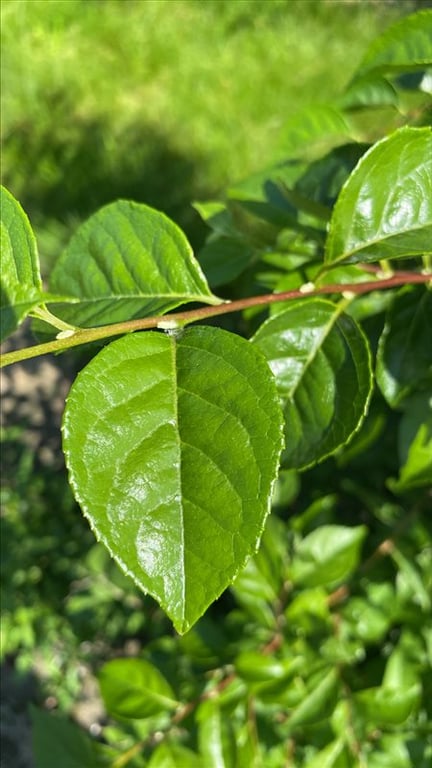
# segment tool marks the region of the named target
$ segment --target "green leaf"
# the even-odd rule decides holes
[[[1,209],[1,251],[2,255],[0,320],[1,324],[1,340],[10,335],[34,307],[42,302],[42,285],[35,237],[28,219],[22,208],[9,191],[1,187],[0,205]]]
[[[424,10],[401,19],[384,31],[384,33],[374,40],[368,49],[355,75],[355,79],[368,73],[384,73],[393,74],[421,70],[432,64],[432,10]]]
[[[254,256],[254,250],[241,240],[223,236],[209,240],[201,250],[198,255],[199,262],[211,286],[215,287],[226,284],[232,281],[242,273],[250,264]]]
[[[333,211],[326,246],[325,259],[327,263],[369,261],[416,256],[432,252],[432,132],[430,128],[414,128],[404,127],[378,142],[363,156],[343,187]]]
[[[119,564],[141,588],[156,597],[180,633],[185,632],[232,581],[258,545],[268,511],[282,444],[282,417],[273,378],[262,355],[247,340],[216,328],[201,327],[188,329],[178,336],[152,332],[125,337],[107,347],[80,373],[68,397],[63,426],[65,451],[74,493],[98,538],[102,540]]]
[[[359,326],[336,305],[320,298],[292,301],[286,310],[270,318],[258,330],[252,340],[265,354],[275,377],[284,412],[286,445],[283,457],[284,466],[302,468],[323,459],[348,441],[360,426],[367,410],[372,385],[370,355],[367,341]]]
[[[32,707],[31,713],[33,750],[36,764],[36,768],[90,768],[96,768],[108,764],[102,757],[98,756],[96,746],[85,732],[75,724],[56,714],[52,714]]]
[[[432,385],[432,293],[422,286],[416,287],[407,286],[398,293],[388,313],[385,326],[379,342],[377,357],[377,370],[376,375],[378,386],[390,406],[394,408],[400,406],[406,398],[418,390],[430,390]]]
[[[316,723],[328,718],[333,710],[337,700],[339,688],[339,673],[335,668],[326,673],[319,683],[313,686],[312,690],[308,692],[306,696],[289,717],[287,722],[290,732],[299,727]]]
[[[398,102],[398,95],[393,85],[381,75],[373,74],[366,74],[365,76],[358,78],[351,82],[339,101],[340,106],[345,109],[360,109],[366,107],[396,106]]]
[[[184,747],[176,743],[171,744],[166,742],[159,745],[153,752],[150,760],[148,764],[148,768],[204,768],[199,755]]]
[[[315,104],[305,108],[293,115],[290,119],[286,121],[282,129],[281,144],[291,153],[296,150],[308,147],[314,142],[328,142],[329,137],[336,138],[340,141],[349,137],[350,130],[345,117],[338,109],[325,104]]]
[[[292,581],[305,587],[334,586],[338,583],[347,579],[358,566],[362,544],[368,531],[365,526],[350,527],[335,525],[323,525],[304,538],[297,547],[291,565],[290,573]]]
[[[171,687],[156,667],[144,659],[134,658],[119,658],[108,662],[104,665],[99,673],[99,682],[102,696],[107,711],[114,717],[137,719],[146,718],[165,711],[175,709],[178,705]]]
[[[198,738],[200,750],[204,765],[208,768],[237,768],[236,749],[236,744],[230,719],[225,716],[222,712],[216,701],[207,700],[199,706],[196,717],[198,724]]]
[[[52,273],[50,287],[52,291],[78,298],[80,303],[54,305],[55,314],[74,325],[87,327],[123,321],[138,317],[161,314],[187,302],[221,303],[210,291],[199,265],[183,232],[163,214],[142,204],[126,201],[118,201],[102,208],[81,225],[58,261]]]
[[[339,760],[340,755],[344,752],[345,740],[341,738],[330,743],[326,747],[315,754],[313,758],[305,763],[304,768],[336,768],[340,765]]]
[[[408,399],[405,404],[405,412],[401,420],[399,431],[399,452],[402,462],[398,480],[389,480],[388,485],[394,493],[402,493],[414,488],[432,485],[432,399],[429,393],[425,392]]]
[[[388,725],[400,725],[406,720],[420,700],[421,694],[421,686],[417,684],[405,689],[401,688],[385,687],[373,688],[361,691],[353,695],[353,701],[354,707],[357,711],[367,722],[372,724],[376,727],[380,727]]]

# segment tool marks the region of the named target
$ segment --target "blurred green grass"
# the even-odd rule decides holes
[[[284,157],[283,121],[307,103],[332,99],[349,79],[371,39],[394,20],[412,11],[416,5],[408,0],[396,2],[336,2],[325,0],[60,0],[2,0],[3,77],[3,181],[24,206],[36,230],[45,272],[78,221],[106,202],[124,196],[161,208],[184,228],[196,247],[202,242],[204,228],[190,204],[192,200],[210,198],[224,186]]]

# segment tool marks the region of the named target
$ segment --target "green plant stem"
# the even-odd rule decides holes
[[[405,272],[400,275],[396,273],[389,278],[359,283],[326,285],[312,290],[299,289],[285,292],[262,295],[225,303],[215,306],[207,306],[187,311],[161,316],[143,318],[87,329],[77,330],[70,336],[3,354],[0,361],[0,367],[41,355],[57,352],[73,347],[118,335],[151,328],[170,328],[181,327],[189,323],[253,307],[301,298],[330,294],[358,295],[378,290],[389,289],[408,284],[432,282],[432,274],[410,273]]]

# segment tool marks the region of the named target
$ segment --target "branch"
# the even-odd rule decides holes
[[[61,351],[73,347],[114,336],[151,328],[159,328],[163,329],[181,327],[189,323],[258,306],[301,298],[330,294],[359,295],[373,291],[389,289],[408,284],[428,283],[432,281],[432,273],[403,272],[394,274],[389,278],[358,283],[332,284],[316,288],[311,284],[307,284],[296,290],[262,295],[228,302],[215,306],[208,306],[183,312],[138,319],[94,328],[62,332],[63,336],[52,341],[3,354],[0,359],[0,367],[4,367],[13,363],[45,354]]]

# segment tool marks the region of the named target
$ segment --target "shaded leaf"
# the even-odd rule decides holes
[[[199,262],[211,286],[215,287],[229,283],[241,274],[250,264],[254,256],[254,250],[241,240],[222,236],[209,240],[200,251],[198,255]]]
[[[98,754],[97,746],[83,730],[75,724],[61,716],[33,708],[31,712],[32,726],[32,739],[36,768],[83,768],[101,768],[110,764],[102,754]]]
[[[404,127],[378,142],[363,156],[343,187],[333,211],[326,246],[325,259],[327,263],[342,261],[371,261],[421,255],[432,252],[432,132],[430,128],[412,128]]]
[[[301,468],[326,457],[348,441],[359,427],[366,412],[371,390],[371,378],[370,355],[367,340],[354,320],[341,312],[337,305],[321,299],[293,301],[284,311],[270,318],[259,328],[252,341],[266,356],[275,377],[284,412],[286,445],[282,460],[285,466]]]
[[[399,450],[402,466],[401,466],[398,480],[389,480],[388,485],[394,493],[404,492],[413,488],[425,486],[432,486],[432,398],[427,391],[411,398],[404,404],[405,410],[400,423],[399,432]]]
[[[376,377],[378,386],[390,406],[394,408],[400,406],[407,397],[418,390],[431,391],[432,384],[432,293],[422,286],[416,287],[407,286],[398,293],[393,302],[387,315],[385,327],[380,338],[377,356],[377,368]]]
[[[263,356],[246,340],[217,328],[190,328],[178,337],[152,332],[122,338],[102,350],[79,375],[68,397],[64,420],[64,446],[74,493],[98,538],[104,542],[119,564],[144,591],[148,591],[159,601],[179,632],[185,632],[235,577],[257,547],[268,511],[282,443],[281,415],[273,379]]]
[[[61,318],[75,325],[87,327],[117,322],[139,317],[162,314],[182,304],[189,302],[220,303],[210,290],[199,265],[183,232],[163,214],[145,205],[127,201],[117,201],[100,209],[78,228],[53,270],[50,285],[52,291],[78,298],[79,302],[72,305],[55,305],[54,310]]]

